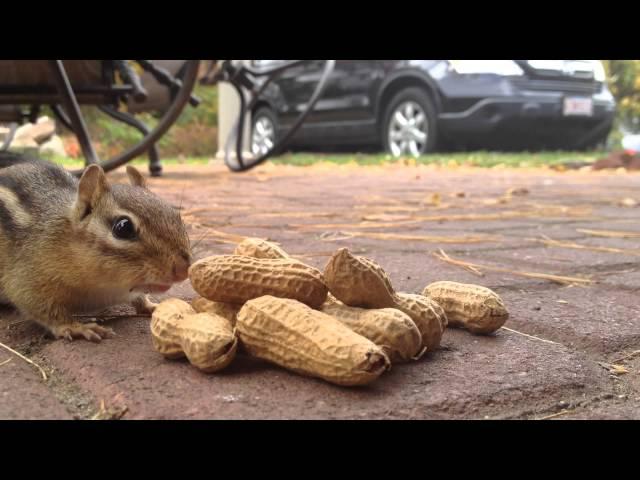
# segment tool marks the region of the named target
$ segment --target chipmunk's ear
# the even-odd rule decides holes
[[[109,186],[103,169],[97,165],[90,165],[84,172],[80,179],[78,186],[78,190],[76,204],[75,208],[80,220],[89,215],[103,194],[109,190]]]
[[[134,167],[130,165],[127,165],[126,172],[129,178],[130,182],[133,186],[138,186],[146,189],[146,181],[142,174]]]

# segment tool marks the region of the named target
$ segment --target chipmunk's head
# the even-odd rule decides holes
[[[164,292],[170,288],[172,284],[186,279],[192,259],[189,239],[179,211],[154,194],[148,189],[144,178],[138,170],[131,166],[126,169],[131,185],[109,184],[102,168],[96,165],[90,165],[79,180],[77,195],[72,214],[72,221],[82,240],[79,247],[86,250],[86,256],[91,271],[100,272],[101,278],[95,279],[103,286],[125,287],[131,291]]]

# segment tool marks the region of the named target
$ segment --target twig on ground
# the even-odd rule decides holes
[[[636,350],[632,352],[618,359],[617,359],[612,362],[614,364],[618,364],[624,361],[634,357],[640,355],[640,350]]]
[[[585,245],[572,242],[567,242],[555,240],[543,235],[543,239],[532,239],[532,240],[550,247],[555,247],[577,249],[594,251],[612,253],[618,253],[635,256],[640,256],[640,252],[636,249],[624,249],[609,247]]]
[[[544,420],[549,419],[563,415],[567,414],[572,413],[576,410],[575,409],[571,409],[569,410],[564,410],[560,412],[545,416],[546,417],[542,417],[535,419],[538,420]]]
[[[547,343],[549,343],[559,345],[563,345],[557,342],[545,339],[535,336],[531,335],[512,329],[504,326],[500,328],[517,334],[531,338],[537,340]]]
[[[594,236],[612,238],[640,238],[640,232],[616,231],[600,230],[580,229],[576,229],[577,232],[586,234]]]
[[[26,362],[36,367],[40,372],[44,380],[47,381],[47,376],[43,368],[42,367],[23,355],[4,344],[0,342],[0,347],[2,347],[20,358]]]
[[[589,285],[593,283],[593,280],[585,278],[562,276],[551,274],[531,272],[525,272],[513,270],[501,267],[482,265],[451,258],[441,248],[438,252],[433,252],[433,255],[437,258],[449,264],[460,266],[469,270],[471,268],[508,273],[514,275],[551,281],[557,283],[565,285]]]

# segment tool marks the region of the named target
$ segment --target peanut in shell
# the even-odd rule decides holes
[[[364,308],[392,308],[397,309],[408,315],[414,322],[422,334],[423,344],[429,351],[438,347],[447,321],[446,316],[440,307],[430,300],[416,295],[400,293],[396,292],[389,277],[381,266],[371,259],[354,255],[347,248],[341,248],[334,254],[325,267],[324,277],[331,294],[348,306]]]
[[[320,271],[299,261],[291,259],[263,259],[237,255],[221,255],[204,258],[194,263],[189,270],[189,277],[195,291],[206,299],[219,302],[243,304],[249,300],[266,295],[297,300],[317,309],[326,299],[328,290]]]
[[[160,303],[153,312],[151,322],[151,329],[152,343],[155,349],[167,358],[174,359],[186,357],[190,363],[199,369],[207,373],[218,371],[229,365],[235,356],[238,343],[230,322],[224,318],[210,313],[197,313],[188,303],[176,298],[171,298]]]
[[[509,314],[501,298],[493,291],[483,286],[446,281],[440,281],[429,284],[422,293],[435,301],[445,310],[450,326],[464,328],[475,334],[488,334],[497,330],[507,321]]]
[[[426,350],[422,345],[422,336],[416,325],[410,317],[399,310],[390,308],[380,309],[364,309],[356,307],[350,307],[339,302],[328,301],[321,307],[321,311],[339,320],[355,332],[370,340],[382,348],[389,357],[392,363],[406,362],[419,359]]]
[[[372,382],[390,367],[390,360],[383,350],[365,337],[359,335],[335,318],[313,309],[298,301],[270,296],[263,296],[246,302],[238,314],[237,331],[244,348],[250,355],[266,360],[298,373],[323,379],[332,383],[345,386],[363,385]]]
[[[237,245],[234,251],[234,255],[242,255],[257,258],[269,258],[273,259],[284,258],[290,258],[289,255],[276,244],[259,238],[249,237],[244,240]]]
[[[214,302],[198,296],[191,301],[192,308],[198,313],[210,313],[221,316],[229,321],[232,326],[235,326],[237,313],[240,311],[241,305],[232,303]]]

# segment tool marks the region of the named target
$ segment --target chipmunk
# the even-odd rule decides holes
[[[57,338],[83,338],[97,342],[114,334],[113,330],[93,323],[82,323],[73,318],[73,314],[94,314],[110,306],[130,302],[138,313],[152,312],[155,307],[146,294],[164,292],[174,283],[186,280],[191,260],[190,242],[178,210],[171,206],[148,190],[143,176],[131,165],[126,170],[131,185],[109,183],[102,168],[96,165],[88,166],[79,180],[62,168],[52,163],[6,152],[0,152],[0,303],[12,304],[25,316],[45,327]]]

